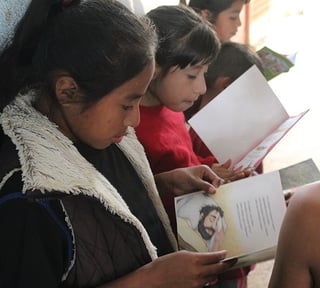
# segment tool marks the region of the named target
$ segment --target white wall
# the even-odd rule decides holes
[[[179,0],[118,0],[129,8],[134,12],[139,15],[141,15],[161,5],[175,5],[179,4]]]
[[[166,5],[177,5],[179,4],[179,0],[140,0],[142,1],[145,8],[145,11],[148,12],[148,11],[153,9],[157,7],[157,6]]]

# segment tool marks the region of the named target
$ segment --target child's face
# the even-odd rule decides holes
[[[198,64],[192,66],[188,66],[183,69],[176,67],[171,67],[167,74],[163,77],[155,82],[154,91],[155,94],[158,98],[161,103],[170,109],[177,112],[182,112],[186,110],[191,107],[198,98],[198,97],[206,92],[206,87],[205,80],[204,76],[208,69],[208,65]]]
[[[216,31],[217,35],[221,42],[225,42],[230,40],[237,32],[239,26],[240,27],[241,26],[240,13],[243,7],[243,0],[237,0],[227,9],[221,12],[218,16],[215,23],[213,25],[215,31]]]
[[[63,133],[73,141],[81,140],[83,142],[96,149],[103,149],[111,144],[120,142],[127,133],[128,127],[136,127],[140,121],[139,105],[142,95],[144,95],[154,73],[154,61],[146,66],[143,71],[133,78],[115,89],[92,105],[84,109],[83,104],[78,102],[74,103],[70,103],[61,107],[64,116],[62,122],[57,123],[63,131]]]

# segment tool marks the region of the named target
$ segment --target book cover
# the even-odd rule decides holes
[[[264,74],[267,80],[270,80],[275,77],[282,73],[287,72],[288,72],[290,68],[294,66],[294,63],[286,56],[276,52],[268,47],[264,47],[257,51],[257,53],[261,59],[264,71]]]
[[[214,251],[225,249],[229,252],[225,261],[236,257],[238,261],[234,268],[270,259],[274,256],[280,228],[286,209],[279,173],[280,172],[276,171],[236,181],[220,186],[215,194],[208,194],[202,191],[175,197],[175,205],[177,221],[178,241],[180,249],[203,252]]]
[[[256,66],[253,66],[232,83],[190,119],[189,123],[219,162],[223,163],[231,158],[234,169],[241,168],[256,168],[268,153],[284,136],[305,114],[308,110],[293,116],[289,116],[282,104],[269,85],[265,78]]]

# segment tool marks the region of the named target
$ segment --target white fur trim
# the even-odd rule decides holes
[[[0,124],[2,125],[4,133],[8,135],[16,146],[22,169],[23,181],[23,192],[37,190],[47,194],[53,191],[60,191],[69,194],[77,195],[81,194],[94,197],[100,201],[110,212],[118,215],[125,221],[135,226],[140,232],[151,257],[153,259],[157,258],[156,250],[142,224],[130,211],[124,200],[106,178],[102,175],[85,159],[80,154],[69,139],[62,134],[54,123],[50,122],[47,118],[32,107],[32,103],[35,97],[34,92],[29,95],[19,96],[13,103],[5,107],[0,117]],[[138,153],[132,148],[130,152],[124,151],[132,163],[140,163],[133,166],[142,168],[147,161],[144,153]],[[122,149],[141,145],[135,139],[135,137],[128,136],[126,140],[126,145],[120,145]],[[145,188],[153,187],[156,192],[155,185],[148,183]],[[144,171],[137,172],[142,175],[149,169],[147,165]],[[147,177],[152,178],[151,171]],[[159,203],[155,206],[158,210]],[[146,179],[141,180],[146,183]]]
[[[60,204],[62,208],[65,215],[65,222],[66,222],[68,227],[71,232],[72,236],[73,248],[74,249],[73,258],[67,270],[63,275],[62,277],[62,281],[65,281],[67,278],[69,274],[75,263],[76,253],[77,253],[76,249],[75,240],[74,230],[71,223],[69,216],[61,200],[60,203]]]
[[[1,189],[5,184],[8,179],[15,173],[19,171],[21,171],[21,169],[20,168],[16,168],[12,170],[6,175],[5,175],[0,183],[0,191]],[[15,192],[19,192],[21,191],[17,191]]]
[[[170,221],[161,201],[154,179],[150,165],[146,157],[137,157],[137,155],[146,155],[143,145],[139,142],[136,136],[134,128],[131,128],[127,137],[126,137],[120,142],[119,146],[127,157],[137,172],[145,187],[148,192],[149,196],[153,203],[157,211],[158,215],[162,222],[166,231],[170,241],[176,251],[178,248],[176,238],[171,228]],[[136,143],[133,146],[132,143]]]

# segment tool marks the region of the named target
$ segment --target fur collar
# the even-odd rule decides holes
[[[69,139],[58,130],[56,124],[50,122],[47,118],[32,107],[32,103],[35,97],[35,92],[30,92],[29,95],[20,96],[11,104],[6,107],[0,115],[0,123],[3,127],[4,133],[8,135],[16,146],[21,165],[24,185],[22,189],[24,193],[36,190],[46,193],[57,191],[75,195],[82,194],[97,198],[109,211],[118,215],[125,221],[133,224],[140,231],[152,259],[156,258],[156,250],[140,221],[133,216],[123,199],[106,178],[102,175],[84,158],[80,154]],[[137,140],[132,128],[129,135],[123,138],[119,146],[137,171],[147,189],[152,200],[175,248],[176,242],[170,227],[168,218],[164,210],[153,180],[153,176],[141,144]]]

